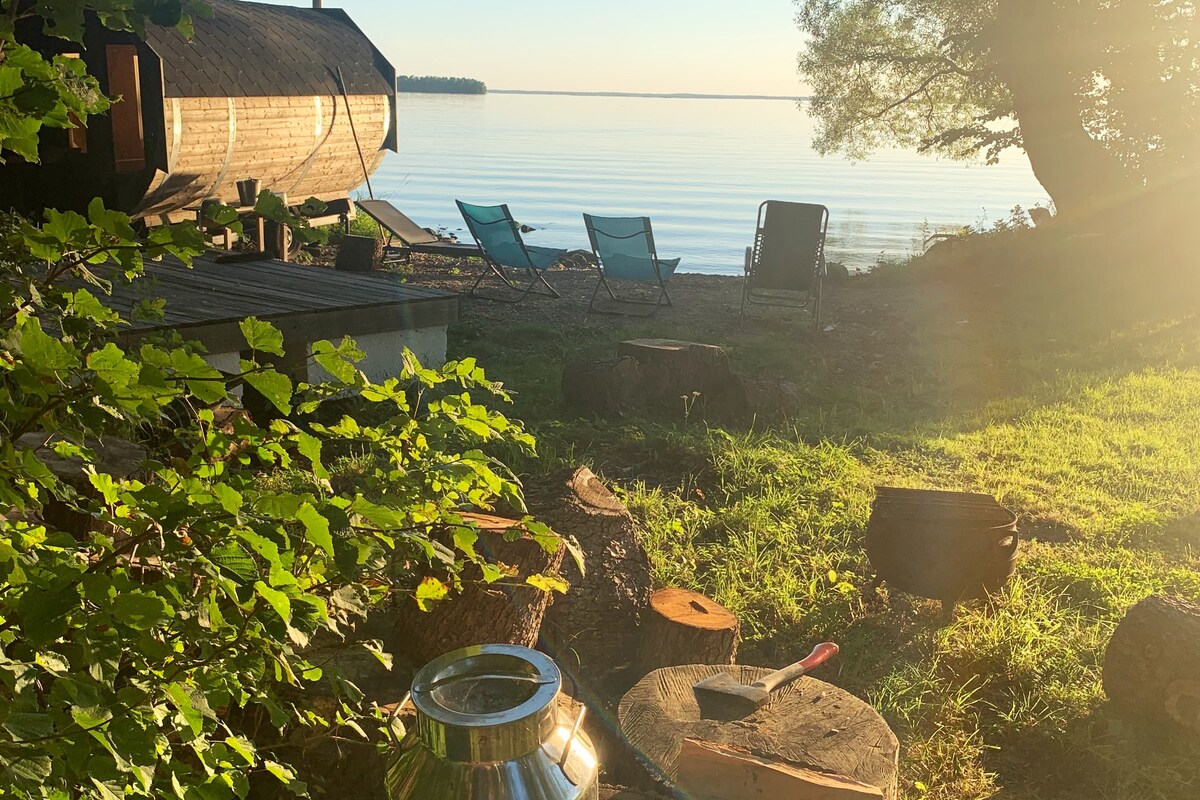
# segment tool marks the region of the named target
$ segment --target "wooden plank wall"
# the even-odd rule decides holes
[[[286,193],[291,201],[300,202],[311,196],[327,200],[345,196],[364,180],[344,97],[333,96],[261,97],[199,97],[167,98],[163,101],[170,172],[157,175],[135,216],[163,216],[212,197],[228,203],[237,202],[236,181],[251,177],[260,179],[264,188]],[[374,170],[383,159],[382,147],[391,123],[388,96],[349,96],[349,107],[369,169]]]

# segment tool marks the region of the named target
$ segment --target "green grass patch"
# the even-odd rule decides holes
[[[1165,591],[1200,600],[1200,332],[1194,319],[1062,327],[1059,320],[999,317],[976,325],[899,316],[906,329],[880,331],[890,348],[882,357],[845,356],[782,317],[725,331],[700,322],[681,328],[656,322],[615,330],[527,323],[497,332],[487,323],[463,323],[453,333],[452,349],[473,355],[517,394],[514,415],[525,419],[538,436],[542,459],[525,470],[585,462],[617,487],[642,527],[657,582],[701,590],[737,613],[744,625],[743,663],[790,663],[824,637],[840,642],[843,656],[825,677],[876,704],[901,739],[902,786],[906,797],[963,800],[970,798],[1193,798],[1200,792],[1200,745],[1145,736],[1107,713],[1101,682],[1104,649],[1127,608],[1152,593]],[[937,603],[892,592],[867,593],[871,572],[862,544],[876,484],[986,491],[1022,515],[1023,553],[1017,576],[995,603],[966,606],[946,625]],[[582,419],[566,410],[557,387],[564,363],[612,355],[617,341],[645,334],[720,343],[743,374],[802,382],[805,405],[794,417],[729,426],[692,419]]]

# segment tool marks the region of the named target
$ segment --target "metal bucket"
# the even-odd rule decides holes
[[[420,670],[413,681],[412,698],[418,721],[402,742],[387,771],[386,784],[390,800],[599,800],[598,764],[593,746],[581,729],[582,713],[575,719],[560,719],[558,700],[562,681],[560,671],[550,658],[533,650],[513,645],[487,645],[465,648],[440,657]]]
[[[261,180],[252,179],[239,180],[236,184],[239,195],[239,201],[242,206],[254,206],[261,190]]]

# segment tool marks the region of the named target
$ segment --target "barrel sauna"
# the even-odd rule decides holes
[[[331,214],[352,214],[349,192],[364,182],[364,171],[377,169],[387,150],[397,150],[395,70],[343,10],[278,6],[234,0],[207,0],[213,18],[194,17],[195,36],[187,41],[175,30],[148,25],[145,39],[107,30],[93,20],[88,28],[85,47],[44,36],[38,44],[43,50],[82,58],[107,94],[121,97],[108,114],[89,119],[87,129],[45,132],[41,165],[7,163],[0,171],[6,200],[20,210],[32,211],[45,206],[82,209],[93,196],[101,196],[107,204],[153,225],[195,216],[195,210],[206,198],[237,204],[236,181],[249,178],[297,203],[313,196],[329,204]]]

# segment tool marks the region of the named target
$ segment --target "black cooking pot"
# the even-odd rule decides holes
[[[1019,541],[1016,514],[1002,506],[991,496],[980,494],[878,487],[866,535],[866,549],[879,581],[886,581],[895,588],[913,594],[941,600],[950,608],[958,601],[983,597],[998,592],[1015,570]]]

